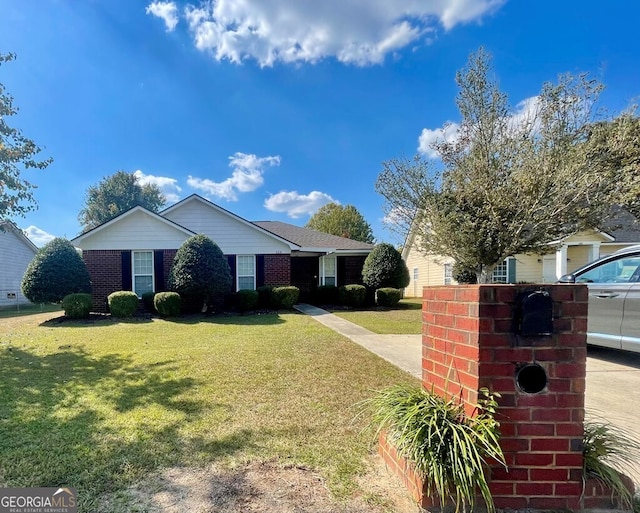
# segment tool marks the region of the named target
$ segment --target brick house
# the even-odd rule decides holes
[[[327,234],[281,222],[271,221],[251,222],[199,196],[195,193],[157,214],[138,205],[109,221],[73,239],[71,243],[81,251],[92,280],[94,308],[99,311],[106,309],[106,299],[110,293],[120,290],[132,290],[140,296],[146,292],[167,290],[167,279],[176,251],[190,237],[196,234],[205,234],[218,245],[228,260],[232,273],[234,290],[253,289],[263,285],[294,285],[300,288],[303,299],[317,285],[342,285],[361,282],[362,265],[373,245]]]

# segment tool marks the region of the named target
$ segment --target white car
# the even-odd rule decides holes
[[[618,251],[588,264],[560,278],[559,283],[586,283],[589,290],[589,299],[587,343],[595,345],[631,351],[640,352],[640,246],[633,246]]]

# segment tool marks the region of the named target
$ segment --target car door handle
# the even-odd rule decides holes
[[[619,294],[614,292],[603,292],[601,293],[597,293],[591,294],[596,297],[605,299],[614,298],[619,296]]]

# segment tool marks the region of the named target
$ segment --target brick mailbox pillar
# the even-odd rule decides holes
[[[439,394],[460,397],[471,414],[478,399],[478,390],[483,387],[500,394],[497,418],[501,425],[501,446],[505,455],[508,471],[499,466],[492,468],[490,486],[496,507],[503,509],[579,509],[582,490],[582,441],[584,426],[584,401],[586,365],[587,288],[583,285],[467,285],[457,286],[428,287],[423,290],[423,385]],[[525,299],[533,293],[532,303],[527,308]],[[549,316],[549,325],[545,326],[545,307]],[[541,312],[527,312],[531,307]]]

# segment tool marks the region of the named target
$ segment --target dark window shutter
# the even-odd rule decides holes
[[[256,288],[265,285],[265,256],[262,254],[258,254],[256,257]]]
[[[155,250],[154,253],[154,289],[156,292],[165,291],[164,266],[164,250]]]
[[[346,285],[346,274],[345,257],[341,257],[337,256],[336,259],[336,286]]]
[[[514,258],[508,258],[507,261],[507,283],[511,284],[516,283],[516,259]]]
[[[121,251],[121,282],[121,290],[129,291],[133,290],[132,283],[132,264],[131,251]]]
[[[236,255],[228,255],[227,258],[231,273],[232,279],[232,290],[235,291],[237,286],[236,283],[237,283],[236,276]]]

